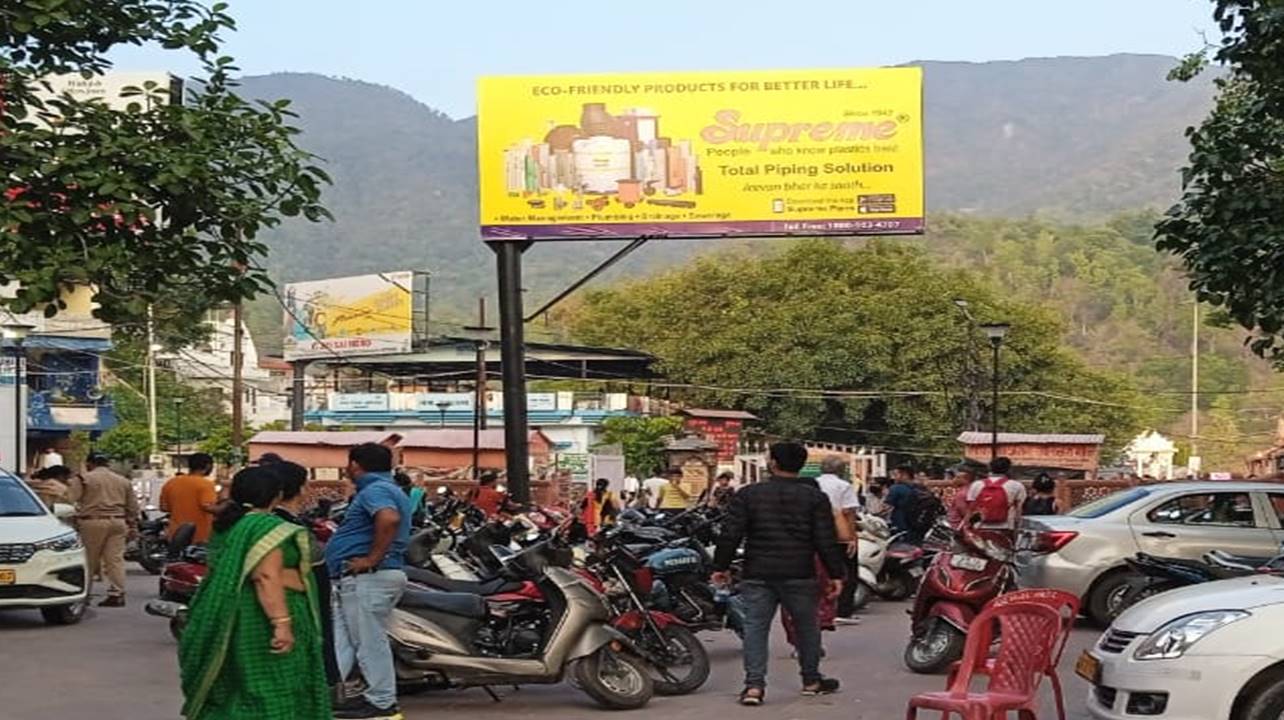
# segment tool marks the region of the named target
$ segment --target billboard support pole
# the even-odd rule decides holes
[[[304,430],[305,396],[305,389],[307,361],[297,360],[291,363],[291,419],[290,426],[292,431],[298,432]]]
[[[508,492],[511,498],[517,503],[528,503],[530,499],[527,397],[524,344],[524,326],[521,271],[523,253],[529,246],[529,241],[503,241],[490,243],[490,247],[496,254],[497,260],[500,318],[504,429]]]

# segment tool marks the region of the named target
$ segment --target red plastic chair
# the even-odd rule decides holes
[[[945,716],[953,712],[968,720],[991,720],[1005,717],[1010,712],[1017,712],[1021,720],[1035,720],[1038,706],[1037,689],[1060,642],[1062,618],[1059,612],[1043,603],[1008,601],[1001,605],[987,607],[973,622],[969,630],[962,663],[946,691],[923,693],[910,698],[906,720],[916,720],[918,709],[937,710]],[[970,687],[975,675],[988,675],[989,682],[985,692],[971,692]],[[998,624],[1000,643],[997,655],[991,659],[988,655]]]
[[[1025,602],[1046,605],[1059,613],[1062,619],[1060,641],[1055,647],[1045,671],[1052,687],[1059,719],[1066,720],[1066,715],[1063,690],[1057,670],[1080,611],[1080,599],[1072,593],[1050,588],[1034,588],[1003,594],[991,601],[990,606],[1002,606],[1008,604]]]
[[[1000,596],[990,602],[987,606],[1000,606],[1017,602],[1027,602],[1046,605],[1060,613],[1062,618],[1061,639],[1049,660],[1049,664],[1045,672],[1051,683],[1059,719],[1066,720],[1064,694],[1057,670],[1080,610],[1080,602],[1078,597],[1071,593],[1049,588],[1036,588],[1011,592]],[[960,665],[957,661],[952,665],[947,685],[952,683]],[[989,658],[985,668],[978,668],[975,674],[987,674],[994,658]]]

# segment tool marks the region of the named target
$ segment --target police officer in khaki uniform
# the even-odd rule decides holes
[[[136,534],[140,511],[138,501],[130,481],[107,468],[108,458],[99,454],[91,454],[86,463],[88,470],[72,478],[68,488],[68,498],[77,505],[77,526],[85,546],[91,577],[102,575],[109,584],[107,596],[98,606],[102,607],[125,607],[125,548],[128,538]]]

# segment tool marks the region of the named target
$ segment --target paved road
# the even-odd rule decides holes
[[[0,612],[0,660],[3,664],[0,718],[93,718],[97,720],[174,720],[180,706],[174,643],[163,620],[145,615],[141,605],[155,594],[155,579],[135,569],[129,580],[130,607],[119,610],[93,610],[78,627],[44,627],[37,612]],[[796,671],[781,637],[777,639],[772,662],[772,680],[765,717],[816,720],[882,720],[903,717],[906,700],[912,693],[943,688],[942,678],[916,676],[903,669],[900,658],[907,630],[904,604],[876,602],[863,617],[863,624],[826,634],[828,657],[823,670],[843,681],[843,692],[834,696],[803,699],[796,694]],[[500,705],[493,702],[480,690],[436,692],[402,700],[408,719],[440,717],[441,712],[466,713],[470,720],[511,720],[518,718],[569,720],[604,717],[594,704],[575,689],[564,685],[502,690]],[[707,720],[711,713],[744,712],[733,704],[741,680],[739,647],[733,635],[705,635],[714,668],[709,682],[698,694],[677,698],[655,698],[646,710],[665,714],[665,720]],[[1097,636],[1095,630],[1076,630],[1062,668],[1071,718],[1083,720],[1086,686],[1072,674],[1073,658]],[[1055,717],[1049,705],[1041,717]]]

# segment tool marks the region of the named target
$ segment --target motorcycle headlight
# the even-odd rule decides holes
[[[75,531],[59,535],[53,538],[40,542],[34,544],[36,551],[47,550],[55,552],[65,552],[81,548],[82,544],[81,539]]]
[[[1238,610],[1215,610],[1188,615],[1169,622],[1147,638],[1134,653],[1134,659],[1141,661],[1165,659],[1174,659],[1182,657],[1189,648],[1215,630],[1250,616],[1249,612]]]

